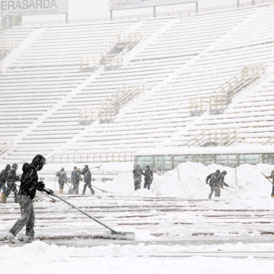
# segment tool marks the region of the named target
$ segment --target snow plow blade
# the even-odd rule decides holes
[[[135,238],[135,234],[132,232],[120,232],[116,231],[105,224],[101,222],[87,213],[69,202],[64,199],[53,193],[47,195],[52,196],[62,201],[70,206],[80,212],[86,216],[99,224],[104,227],[108,229],[109,231],[108,233],[104,234],[103,238],[105,239],[124,240],[134,240]]]
[[[120,232],[114,231],[116,232],[110,231],[106,232],[103,236],[104,239],[123,240],[130,240],[128,241],[133,240],[131,241],[135,240],[135,233],[133,232]]]

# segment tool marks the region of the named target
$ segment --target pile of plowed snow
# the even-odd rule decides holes
[[[142,190],[134,191],[133,177],[132,173],[127,173],[119,175],[114,181],[103,183],[97,183],[97,185],[116,194],[123,195],[157,196],[167,196],[182,197],[188,199],[204,199],[208,197],[209,191],[209,187],[205,182],[207,175],[219,169],[222,171],[226,169],[227,173],[225,178],[225,182],[232,187],[222,190],[222,197],[229,199],[236,199],[271,198],[270,194],[271,194],[272,185],[266,180],[262,174],[270,175],[273,168],[273,166],[260,164],[256,165],[242,165],[236,168],[232,168],[216,165],[205,166],[198,163],[185,163],[180,165],[174,170],[167,172],[161,176],[154,174],[154,178],[150,191],[143,188],[144,182],[144,178],[142,182]]]

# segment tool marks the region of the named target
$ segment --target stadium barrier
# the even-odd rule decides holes
[[[232,98],[239,92],[257,80],[262,76],[266,74],[266,66],[263,64],[252,64],[242,68],[240,73],[237,75],[235,75],[226,82],[224,84],[214,91],[214,95],[206,97],[190,98],[190,116],[201,116],[204,112],[209,111],[210,114],[219,114],[223,113],[227,106],[232,102]]]
[[[237,130],[235,129],[230,129],[224,128],[226,129],[207,129],[203,131],[197,136],[190,140],[187,144],[188,147],[197,146],[201,147],[212,146],[228,146],[236,142],[238,138]]]
[[[79,109],[79,123],[83,125],[89,125],[95,121],[99,120],[100,123],[108,123],[113,122],[119,112],[119,110],[135,98],[141,94],[145,91],[145,87],[144,83],[135,83],[131,84],[126,84],[117,90],[119,91],[114,92],[108,97],[104,100],[102,104],[97,109],[91,108]]]
[[[272,4],[274,3],[274,0],[259,0],[253,1],[251,0],[247,2],[239,3],[235,0],[235,4],[231,5],[225,5],[213,7],[205,8],[199,8],[198,14],[203,13],[207,13],[230,10],[232,9],[256,6]],[[175,10],[177,11],[159,12],[157,13],[157,17],[165,17],[170,16],[185,17],[196,16],[197,12],[193,10]],[[64,20],[49,20],[47,21],[29,21],[23,22],[23,26],[36,26],[42,28],[54,25],[54,26],[59,25],[64,25]],[[75,25],[76,24],[88,24],[100,22],[105,22],[110,21],[110,17],[100,17],[96,18],[72,19],[68,19],[67,24]],[[130,21],[134,20],[139,21],[146,20],[154,18],[153,14],[147,14],[141,15],[119,16],[115,16],[114,21]]]
[[[123,153],[119,152],[110,152],[108,153],[84,153],[72,154],[74,153],[68,154],[57,154],[48,159],[47,163],[101,163],[120,162],[133,162],[134,160],[134,154],[132,153],[127,152]]]

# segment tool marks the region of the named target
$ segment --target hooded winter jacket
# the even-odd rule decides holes
[[[23,173],[21,179],[21,183],[19,191],[19,195],[29,196],[33,200],[36,194],[36,190],[42,191],[43,190],[45,186],[43,182],[38,182],[38,176],[37,171],[41,170],[43,166],[45,163],[45,159],[42,155],[37,155],[33,160],[31,164],[25,163],[23,166]]]

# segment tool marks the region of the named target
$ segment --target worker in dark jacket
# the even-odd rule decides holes
[[[79,186],[81,177],[80,170],[77,169],[77,167],[74,167],[74,169],[71,174],[71,182],[73,186],[73,193],[75,194],[79,194]]]
[[[24,240],[28,243],[33,241],[34,235],[34,230],[35,218],[33,206],[33,200],[35,197],[37,190],[44,191],[48,194],[53,194],[53,191],[46,189],[44,183],[39,181],[37,172],[41,170],[46,162],[45,158],[41,155],[36,155],[33,160],[31,164],[25,163],[23,166],[23,173],[21,179],[21,183],[18,195],[20,196],[18,198],[21,210],[21,216],[16,222],[12,228],[11,228],[7,237],[10,242],[16,242],[16,235],[21,231],[24,226],[26,226],[26,236]]]
[[[63,169],[65,168],[61,168],[61,170],[56,173],[57,178],[58,176],[59,189],[59,193],[62,194],[63,194],[63,192],[64,186],[67,181],[67,174],[65,170]]]
[[[143,172],[139,165],[138,165],[134,168],[133,172],[134,186],[135,191],[141,188],[142,176]]]
[[[271,197],[274,198],[274,171],[273,169],[270,176],[265,176],[266,179],[272,179],[272,190]]]
[[[145,184],[144,182],[144,188],[150,189],[150,185],[152,184],[153,178],[153,172],[150,168],[150,166],[146,166],[146,169],[144,175]]]
[[[84,168],[81,173],[84,177],[84,185],[82,193],[82,195],[85,195],[86,190],[87,186],[90,190],[92,195],[94,195],[95,192],[94,191],[91,184],[92,178],[90,170],[87,164],[86,166],[85,164]]]
[[[230,186],[226,183],[225,183],[224,179],[227,173],[227,171],[222,171],[219,177],[218,178],[218,183],[221,188],[225,187],[224,186],[228,187]]]
[[[7,180],[7,186],[4,194],[5,194],[3,201],[5,204],[8,197],[12,190],[14,193],[14,198],[15,202],[18,202],[18,193],[16,185],[16,181],[20,181],[20,180],[19,176],[16,175],[16,171],[17,171],[18,166],[15,162],[15,165],[14,163],[8,173]]]
[[[218,197],[220,196],[220,188],[218,183],[220,175],[220,170],[216,170],[215,172],[208,175],[206,179],[206,184],[209,184],[210,188],[209,200],[212,196],[214,192],[215,194],[215,196]]]
[[[9,170],[10,170],[10,166],[8,163],[5,168],[5,169],[2,170],[0,174],[0,191],[2,190],[1,200],[0,202],[4,203],[5,201],[6,184],[8,176]]]

